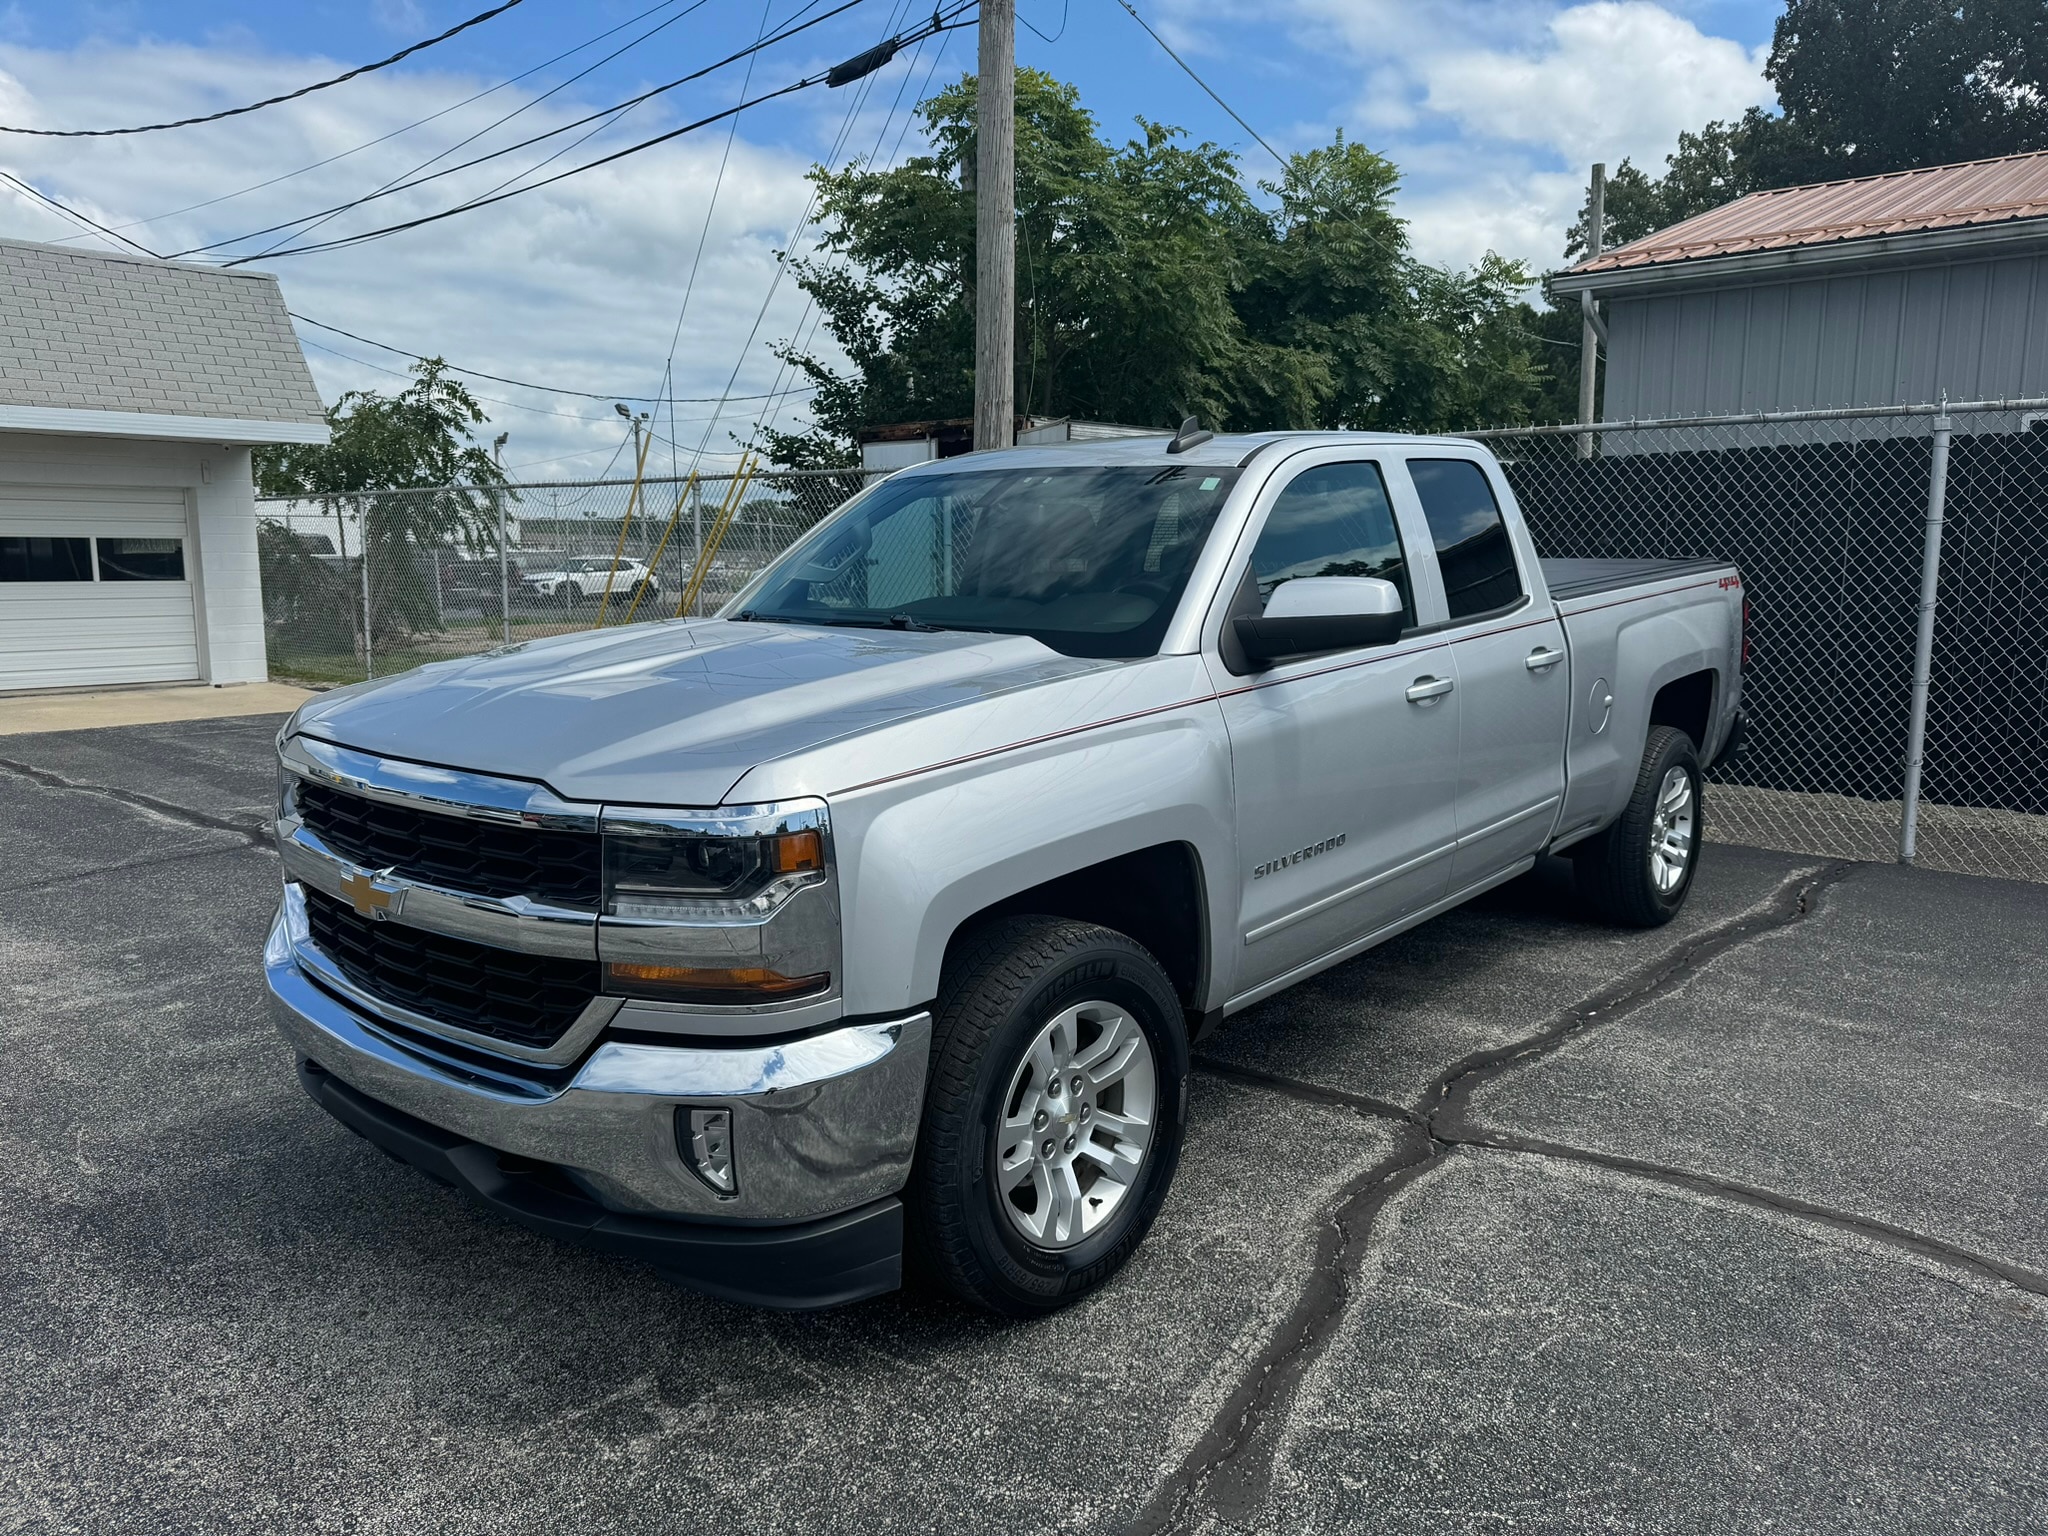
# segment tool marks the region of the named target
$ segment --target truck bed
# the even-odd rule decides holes
[[[1697,571],[1704,572],[1726,567],[1730,561],[1712,559],[1543,559],[1539,561],[1553,601],[1569,601]]]

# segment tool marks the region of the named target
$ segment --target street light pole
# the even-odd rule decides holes
[[[976,450],[1008,448],[1014,444],[1015,155],[1014,56],[1015,0],[981,0],[977,94],[975,400],[973,446]]]

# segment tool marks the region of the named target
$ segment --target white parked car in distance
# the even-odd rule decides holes
[[[644,582],[650,595],[660,595],[661,581],[638,559],[622,558],[614,571],[610,559],[573,556],[556,562],[544,555],[523,557],[538,562],[522,576],[522,588],[538,596],[572,604],[598,601],[605,594],[608,578],[614,599],[623,598],[630,602],[634,587]]]

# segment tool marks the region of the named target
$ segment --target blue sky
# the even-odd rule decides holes
[[[730,144],[723,125],[501,205],[358,248],[271,260],[293,308],[359,334],[496,373],[597,392],[715,396],[788,387],[766,344],[814,324],[791,282],[773,290],[774,258],[805,206],[804,168],[831,153],[914,153],[906,111],[926,85],[972,68],[972,29],[902,58],[860,90],[812,91],[744,113]],[[1660,164],[1680,129],[1771,99],[1760,73],[1776,0],[1267,0],[1133,0],[1236,111],[1284,152],[1326,141],[1338,129],[1392,157],[1405,173],[1400,205],[1421,255],[1462,266],[1493,248],[1540,268],[1553,264],[1591,159]],[[483,129],[461,158],[561,124],[753,42],[765,14],[757,1],[614,0],[530,1],[389,71],[228,123],[117,140],[0,139],[0,167],[161,253],[203,246],[363,194]],[[196,114],[278,92],[388,53],[486,7],[487,0],[299,0],[57,4],[18,0],[0,7],[0,122],[52,127],[104,126]],[[1254,175],[1274,167],[1113,0],[1020,0],[1019,59],[1076,83],[1108,135],[1121,138],[1140,114],[1240,149]],[[537,475],[595,472],[615,453],[621,425],[606,403],[481,384],[514,463]],[[750,95],[858,52],[923,11],[922,0],[867,0],[756,60]],[[547,168],[556,171],[740,100],[742,65],[644,105]],[[561,137],[481,168],[332,221],[322,237],[418,215],[481,191],[563,146]],[[322,393],[391,385],[402,358],[303,327]],[[677,404],[672,456],[686,463],[701,441],[722,454],[759,405],[745,403],[713,422],[709,406]],[[0,233],[101,245],[19,193],[0,203]],[[509,85],[504,82],[622,23],[615,35]],[[663,23],[670,23],[579,81],[569,75]],[[794,15],[804,0],[768,0],[771,24]],[[780,403],[785,425],[802,413],[799,396]]]

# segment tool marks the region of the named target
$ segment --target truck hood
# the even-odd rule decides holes
[[[1063,656],[1027,637],[817,627],[707,620],[646,624],[530,642],[326,694],[301,708],[297,729],[360,750],[477,772],[539,781],[567,799],[621,803],[715,806],[750,768],[907,718],[1120,663]]]

